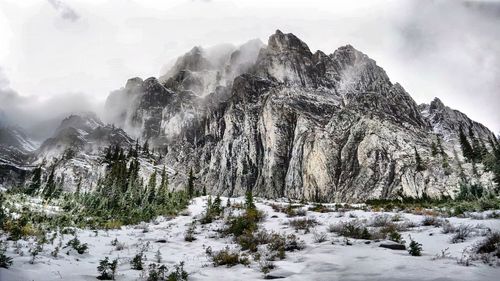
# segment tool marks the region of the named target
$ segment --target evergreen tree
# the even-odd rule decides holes
[[[246,193],[245,199],[245,203],[246,209],[256,209],[256,207],[254,203],[252,191],[250,190],[249,189]]]
[[[157,199],[158,204],[165,204],[168,200],[168,193],[169,195],[168,186],[168,176],[166,172],[165,168],[164,166],[161,175],[161,181],[160,186],[158,190]]]
[[[419,171],[420,172],[425,170],[425,166],[422,162],[422,160],[416,148],[417,147],[414,147],[416,163],[417,168],[416,166],[417,171]]]
[[[437,144],[438,150],[442,157],[443,155],[443,157],[447,156],[445,152],[444,151],[441,141],[440,137],[438,137],[437,140]]]
[[[44,194],[43,194],[45,199],[49,199],[52,198],[53,195],[56,190],[56,184],[54,172],[55,172],[55,167],[52,167],[51,172],[49,176],[45,185]]]
[[[469,127],[469,137],[471,141],[472,145],[472,160],[477,163],[482,161],[482,149],[479,141],[478,138],[476,138],[473,132],[472,127]]]
[[[148,155],[149,155],[149,144],[147,139],[143,145],[142,150],[143,154]]]
[[[156,196],[156,171],[154,171],[151,175],[148,184],[148,199],[147,199],[149,204],[153,203],[154,200]]]
[[[193,197],[194,193],[194,180],[196,179],[193,173],[193,169],[191,168],[189,173],[188,180],[188,184],[187,189],[188,197],[191,198]]]
[[[435,142],[432,142],[431,147],[431,153],[434,158],[438,153],[438,148]]]
[[[459,139],[463,155],[468,161],[472,161],[474,158],[474,154],[473,149],[467,138],[464,133],[462,128],[460,127],[459,135]]]
[[[77,185],[76,189],[75,194],[77,197],[79,196],[81,191],[82,177],[80,177],[78,182]]]
[[[31,182],[26,191],[26,194],[30,195],[34,195],[36,192],[40,190],[41,184],[42,169],[41,166],[39,166],[33,170],[33,175],[31,179]]]

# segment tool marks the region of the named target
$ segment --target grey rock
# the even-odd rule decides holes
[[[406,250],[406,246],[404,244],[394,243],[382,243],[378,246],[380,247],[389,249],[394,250]]]

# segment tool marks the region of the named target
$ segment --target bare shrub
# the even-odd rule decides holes
[[[455,229],[455,232],[452,238],[451,239],[451,243],[459,243],[463,242],[468,238],[472,231],[472,229],[470,226],[466,225],[460,225],[459,227]]]
[[[327,239],[327,234],[324,232],[319,232],[313,231],[313,239],[315,243],[321,243],[326,241]]]

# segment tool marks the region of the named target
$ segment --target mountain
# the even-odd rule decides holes
[[[102,160],[105,153],[105,149],[114,145],[119,145],[125,148],[135,145],[135,141],[126,134],[122,129],[118,128],[113,125],[105,124],[93,113],[80,113],[71,115],[64,119],[51,137],[44,141],[36,151],[35,159],[31,165],[42,165],[47,175],[52,168],[56,177],[65,190],[73,190],[80,182],[85,189],[89,189],[95,187],[100,176],[102,176],[104,165]]]
[[[0,185],[16,185],[21,183],[30,168],[26,166],[33,154],[37,146],[37,142],[36,144],[20,126],[10,125],[6,124],[0,125]]]
[[[1,183],[6,186],[28,184],[33,167],[41,167],[44,180],[52,171],[64,190],[74,190],[78,184],[86,189],[93,189],[106,172],[105,154],[118,145],[126,153],[148,143],[151,149],[139,154],[140,176],[146,181],[153,172],[166,168],[171,188],[185,188],[189,170],[194,171],[196,189],[206,188],[210,193],[230,196],[241,195],[250,190],[259,196],[342,202],[381,198],[422,197],[454,197],[463,185],[480,185],[487,190],[496,188],[490,160],[488,166],[477,160],[465,159],[461,150],[464,139],[483,154],[490,152],[498,145],[497,139],[488,128],[468,118],[465,114],[447,107],[437,98],[429,104],[418,105],[400,84],[392,82],[384,70],[371,58],[349,45],[340,47],[330,55],[320,51],[312,52],[307,44],[292,34],[279,31],[270,36],[266,46],[258,40],[252,40],[240,46],[222,45],[209,48],[195,47],[177,60],[170,70],[159,77],[129,79],[124,87],[109,94],[105,106],[105,124],[94,113],[78,113],[65,118],[50,137],[37,146],[20,128],[4,124],[0,132],[0,160],[2,164]]]
[[[354,201],[377,198],[454,196],[462,183],[480,183],[487,188],[493,188],[492,175],[480,164],[474,166],[462,157],[457,132],[461,127],[486,143],[495,135],[485,127],[469,119],[466,115],[448,108],[436,99],[429,105],[418,105],[400,84],[391,82],[385,71],[366,55],[349,45],[338,48],[334,53],[328,55],[320,51],[312,52],[304,42],[292,34],[286,34],[278,30],[269,39],[267,45],[248,43],[233,50],[229,49],[219,55],[217,63],[200,47],[196,47],[177,60],[173,68],[160,78],[130,79],[125,87],[111,94],[106,103],[106,109],[119,126],[132,135],[148,140],[166,154],[161,161],[178,172],[171,179],[172,185],[180,187],[185,184],[187,171],[193,169],[197,178],[196,184],[205,187],[214,193],[228,195],[242,195],[249,189],[259,196],[301,198],[323,201]],[[442,153],[436,155],[431,151],[439,143]],[[243,61],[237,58],[246,52],[250,54]]]

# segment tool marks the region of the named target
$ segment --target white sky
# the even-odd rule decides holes
[[[138,76],[145,78],[159,75],[163,66],[196,45],[207,46],[223,43],[239,44],[258,37],[266,44],[267,37],[277,29],[295,34],[309,45],[312,51],[320,49],[329,54],[341,45],[350,44],[374,59],[385,69],[392,81],[401,83],[418,103],[429,102],[437,95],[448,106],[458,109],[498,133],[500,129],[500,3],[472,1],[483,5],[466,5],[459,1],[380,0],[342,1],[268,1],[262,0],[242,1],[214,0],[210,1],[174,0],[169,1],[137,0],[0,0],[0,87],[9,87],[28,99],[21,99],[35,107],[54,113],[64,110],[86,109],[101,110],[103,102],[110,91],[122,87],[128,78]]]

